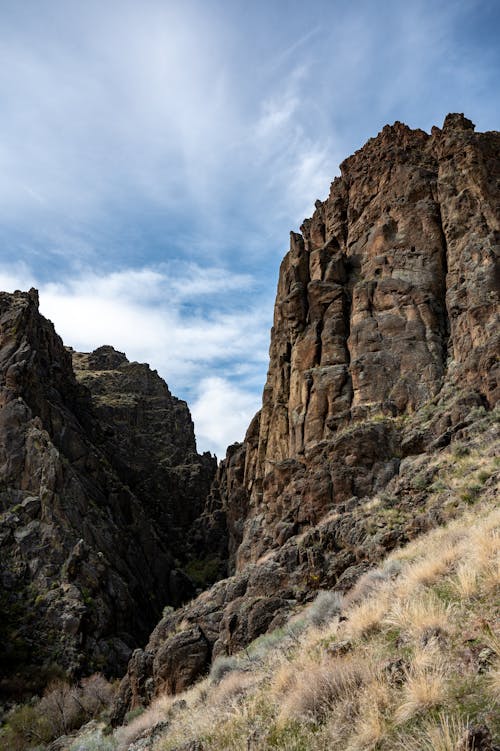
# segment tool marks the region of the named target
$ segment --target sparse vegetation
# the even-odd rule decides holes
[[[309,609],[308,614],[309,621],[315,626],[320,627],[325,625],[332,620],[335,616],[339,616],[342,610],[343,602],[343,596],[340,592],[320,591],[315,600]]]
[[[462,516],[393,552],[379,568],[366,573],[343,599],[335,592],[320,593],[294,628],[293,623],[260,638],[239,655],[218,658],[209,677],[178,697],[160,697],[141,715],[115,734],[118,750],[124,751],[134,738],[163,721],[169,724],[154,740],[153,751],[169,751],[191,740],[199,740],[207,751],[219,751],[249,748],[311,751],[381,749],[456,751],[470,748],[470,726],[484,728],[497,743],[500,736],[498,697],[500,693],[500,634],[497,629],[500,543],[500,509],[484,504],[465,511]]]
[[[204,589],[214,583],[220,575],[221,562],[219,558],[207,558],[205,559],[193,559],[185,566],[185,572],[187,575],[197,587]]]
[[[23,751],[37,745],[42,747],[54,739],[67,734],[93,718],[104,716],[114,695],[114,687],[101,675],[95,674],[85,679],[78,685],[72,685],[61,679],[56,680],[49,684],[42,698],[31,704],[26,704],[14,709],[7,715],[5,725],[0,732],[0,751]]]

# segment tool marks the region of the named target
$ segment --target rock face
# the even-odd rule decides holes
[[[269,371],[261,410],[252,421],[243,444],[232,446],[214,481],[205,515],[227,540],[232,578],[222,581],[187,607],[159,623],[146,648],[135,653],[125,677],[114,717],[118,721],[127,707],[146,701],[155,693],[187,685],[217,654],[230,653],[279,623],[294,604],[305,600],[317,586],[348,588],[358,574],[385,551],[440,520],[439,507],[419,513],[418,481],[434,453],[466,434],[476,411],[490,411],[498,401],[498,283],[500,143],[499,132],[475,133],[473,124],[462,115],[452,114],[429,135],[399,123],[389,126],[341,165],[341,176],[333,181],[329,196],[301,226],[301,234],[291,233],[290,250],[281,264],[271,338]],[[396,527],[373,529],[366,500],[388,488],[396,508],[407,509]],[[183,649],[194,639],[197,670],[183,671]]]
[[[71,353],[66,350],[50,323],[39,314],[37,293],[33,290],[28,293],[0,294],[0,544],[1,558],[0,587],[2,660],[0,689],[9,692],[23,689],[32,674],[41,685],[50,674],[52,662],[74,674],[98,668],[120,675],[134,646],[144,640],[166,604],[178,605],[195,592],[192,584],[180,570],[187,552],[179,542],[201,510],[215,470],[215,459],[197,455],[192,423],[186,404],[172,396],[162,379],[147,366],[128,362],[124,355],[106,346],[90,354]]]
[[[341,164],[341,177],[335,179],[325,202],[317,201],[315,214],[301,226],[301,234],[291,233],[291,248],[281,264],[271,337],[269,374],[264,390],[262,408],[249,429],[235,469],[233,455],[228,459],[222,506],[248,509],[243,527],[240,518],[229,529],[237,569],[283,542],[284,537],[317,522],[327,508],[353,496],[368,495],[398,470],[394,452],[401,436],[388,430],[366,432],[362,423],[375,416],[411,416],[449,384],[468,385],[491,407],[498,400],[498,285],[500,133],[475,134],[473,124],[461,115],[448,115],[442,129],[433,128],[431,136],[396,122]],[[352,429],[362,431],[354,439]]]

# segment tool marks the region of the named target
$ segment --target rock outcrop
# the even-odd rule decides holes
[[[271,337],[269,370],[261,409],[252,422],[243,443],[232,447],[216,476],[205,515],[227,540],[232,578],[220,582],[188,606],[160,621],[145,650],[135,651],[121,689],[114,720],[119,721],[126,709],[163,690],[177,691],[206,669],[214,656],[235,651],[280,622],[296,603],[306,601],[317,587],[348,588],[365,568],[391,548],[440,521],[440,499],[430,508],[422,508],[419,486],[432,483],[431,460],[433,453],[470,434],[478,414],[487,414],[498,402],[498,283],[500,143],[499,132],[475,133],[473,124],[462,115],[452,114],[429,135],[399,123],[389,126],[343,163],[326,201],[317,201],[314,213],[291,238],[290,250],[281,264]],[[369,509],[372,496],[385,511],[378,520]],[[183,668],[187,643],[193,645],[189,670]],[[396,525],[383,522],[395,513],[401,517]]]
[[[147,366],[128,362],[124,355],[106,346],[89,355],[68,352],[51,324],[39,314],[37,292],[0,294],[0,542],[1,560],[0,585],[2,661],[0,689],[11,694],[42,685],[53,672],[53,663],[74,675],[97,668],[118,676],[124,669],[133,647],[144,641],[166,604],[176,606],[195,593],[193,584],[181,571],[187,551],[180,541],[202,509],[215,469],[215,459],[197,455],[192,423],[186,404],[172,396],[159,376]]]

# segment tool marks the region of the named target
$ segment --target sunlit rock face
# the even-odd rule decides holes
[[[499,210],[498,181],[500,166],[498,132],[475,134],[473,124],[462,115],[448,115],[442,129],[433,128],[431,136],[398,122],[386,128],[341,165],[341,176],[333,181],[328,199],[316,202],[315,214],[303,223],[300,234],[291,233],[290,250],[281,264],[271,337],[269,370],[260,413],[252,424],[240,452],[245,454],[242,483],[224,496],[224,505],[232,510],[232,493],[245,496],[246,523],[234,525],[232,547],[238,568],[283,541],[283,537],[316,522],[328,507],[354,496],[365,496],[397,470],[398,430],[367,428],[365,423],[373,417],[406,417],[422,407],[447,385],[470,386],[490,406],[498,397],[497,375],[498,331],[496,325],[498,280],[495,258],[498,251]],[[227,472],[232,473],[233,458],[228,459]]]
[[[124,355],[106,346],[89,355],[68,352],[49,321],[39,314],[37,292],[0,293],[0,535],[1,557],[0,585],[2,660],[1,688],[8,694],[16,672],[16,691],[35,678],[42,686],[55,662],[72,674],[98,669],[117,674],[123,671],[133,647],[144,640],[167,604],[177,605],[194,594],[194,586],[178,569],[186,552],[184,539],[193,520],[200,514],[215,470],[213,458],[196,454],[192,421],[186,404],[172,396],[163,380],[145,364],[129,363]]]

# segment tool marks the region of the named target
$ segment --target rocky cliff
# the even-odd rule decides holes
[[[308,600],[319,587],[346,589],[384,552],[448,518],[462,501],[438,474],[435,454],[453,458],[453,447],[480,452],[478,435],[484,436],[484,452],[496,451],[498,436],[491,412],[498,400],[498,285],[500,132],[475,133],[473,124],[462,115],[452,114],[429,135],[399,123],[389,126],[343,163],[326,200],[317,202],[314,214],[291,238],[290,250],[281,264],[271,337],[269,370],[261,410],[251,423],[243,444],[232,446],[215,479],[206,513],[227,540],[233,577],[220,582],[185,608],[161,620],[145,649],[134,652],[114,715],[117,722],[128,707],[148,701],[156,692],[180,690],[202,674],[215,656],[236,651],[268,629],[278,625],[297,604]]]
[[[2,661],[0,690],[12,694],[41,686],[55,671],[54,665],[74,675],[97,668],[116,675],[123,671],[132,648],[144,640],[167,604],[175,606],[194,594],[193,585],[181,571],[187,552],[181,540],[200,513],[215,470],[215,459],[196,453],[192,421],[186,404],[172,396],[163,380],[146,365],[128,362],[124,355],[106,346],[89,355],[67,351],[51,324],[39,314],[37,291],[0,295],[0,539],[1,561],[0,584]]]
[[[218,469],[210,455],[198,456],[188,407],[172,395],[157,373],[107,346],[86,354],[66,349],[51,324],[39,314],[36,291],[0,295],[0,639],[3,645],[0,690],[11,695],[40,687],[60,668],[75,676],[96,669],[120,675],[128,664],[113,715],[119,723],[128,709],[164,691],[178,692],[205,673],[216,656],[234,653],[261,634],[279,625],[324,587],[345,591],[389,550],[450,518],[474,499],[474,485],[459,489],[452,470],[457,456],[467,454],[470,473],[480,478],[482,456],[492,465],[483,493],[494,494],[494,455],[498,450],[498,284],[500,133],[478,133],[463,115],[451,115],[429,135],[396,122],[344,162],[327,198],[295,234],[280,269],[270,349],[270,360],[262,407],[250,425],[243,443],[232,446]]]

